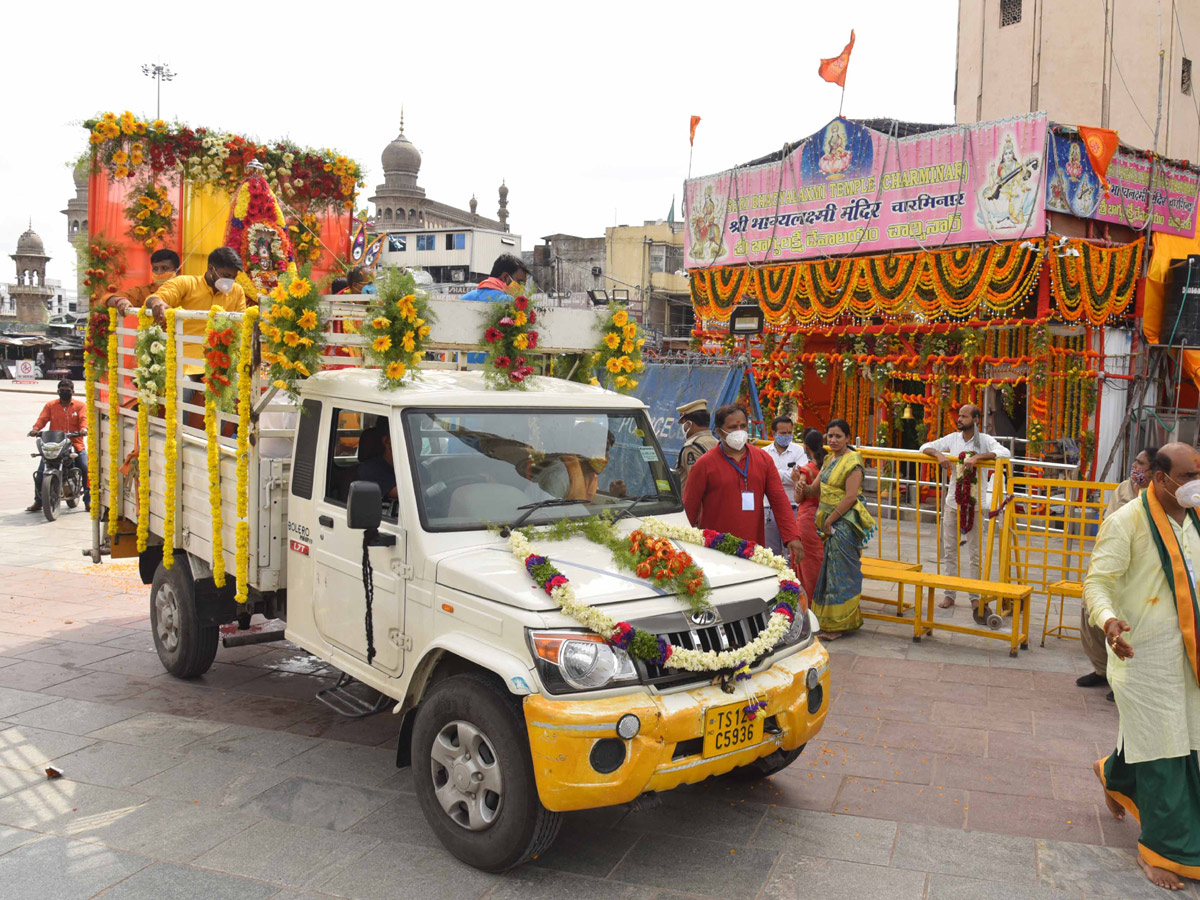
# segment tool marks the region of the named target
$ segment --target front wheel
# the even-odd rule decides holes
[[[488,872],[503,872],[544,852],[557,836],[562,815],[544,809],[539,799],[520,702],[483,675],[465,674],[436,683],[419,708],[413,730],[411,755],[416,793],[426,819],[445,847],[463,862]]]
[[[61,487],[60,474],[53,470],[48,470],[43,473],[41,491],[42,510],[46,519],[52,522],[57,519],[61,497]]]
[[[198,677],[209,669],[216,655],[220,629],[216,625],[204,626],[200,625],[196,605],[194,583],[185,559],[177,558],[173,567],[168,570],[160,562],[151,583],[150,617],[154,643],[160,660],[167,672],[183,679]]]

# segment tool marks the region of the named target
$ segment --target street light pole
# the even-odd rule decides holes
[[[148,77],[152,77],[156,82],[156,119],[161,119],[161,83],[164,81],[169,81],[173,80],[176,74],[164,63],[155,63],[153,64],[143,64],[141,68],[144,75]]]

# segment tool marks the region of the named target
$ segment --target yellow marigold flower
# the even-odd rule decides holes
[[[372,348],[375,352],[382,353],[390,349],[392,342],[390,336],[385,335],[381,335],[372,342]]]
[[[287,370],[291,370],[293,366],[290,360],[285,356],[281,355],[278,359],[277,363],[282,369]]]
[[[289,346],[294,347],[298,345],[300,338],[299,334],[293,331],[287,331],[283,337],[284,343]]]
[[[281,302],[286,300],[287,296],[286,292],[282,285],[278,284],[270,291],[269,295],[271,298]]]
[[[297,277],[292,281],[288,287],[288,293],[294,298],[304,298],[311,290],[311,283],[306,279],[302,277]]]
[[[622,345],[622,353],[627,354],[633,352],[634,348],[633,342],[629,340],[625,340]]]
[[[136,219],[139,221],[143,221],[151,215],[150,210],[148,209],[143,209],[136,214]]]
[[[407,331],[404,335],[402,341],[402,347],[405,353],[412,353],[415,348],[414,331]]]
[[[418,334],[421,339],[425,339],[429,336],[430,332],[430,326],[426,325],[422,325],[418,330]]]
[[[309,309],[302,314],[297,321],[297,325],[302,328],[309,329],[315,328],[318,323],[318,318],[315,310]]]
[[[124,150],[118,150],[113,155],[112,159],[113,163],[120,166],[125,164],[128,162],[129,156]]]
[[[589,380],[589,384],[595,386],[599,386],[599,382],[597,378],[591,377]]]
[[[314,342],[312,338],[306,337],[302,337],[300,340],[300,346],[307,348],[313,346]]]
[[[611,358],[607,361],[606,366],[607,370],[612,373],[616,373],[620,372],[622,368],[621,364],[617,358]]]
[[[514,346],[520,350],[525,350],[528,346],[528,336],[523,333],[517,335],[514,340]]]
[[[295,314],[294,309],[286,305],[282,305],[278,307],[276,315],[281,318],[290,319],[294,318]]]
[[[147,234],[149,229],[143,225],[137,225],[134,230],[135,234],[139,235],[143,235]]]
[[[172,215],[173,211],[173,207],[170,203],[164,202],[161,206],[159,211],[164,217],[168,217]]]
[[[514,317],[514,322],[517,327],[522,327],[527,324],[528,318],[525,312],[521,311],[517,311]]]
[[[418,352],[411,355],[409,359],[410,364],[414,369],[419,365],[422,360],[422,354]]]
[[[637,387],[639,382],[634,379],[628,379],[627,382],[626,387],[631,390]]]
[[[125,166],[118,166],[114,172],[114,178],[119,180],[129,176],[131,172]]]
[[[637,325],[635,322],[631,322],[624,326],[623,331],[624,337],[627,339],[632,339],[636,337],[637,331]]]
[[[390,320],[382,316],[372,319],[372,325],[374,328],[382,330],[388,328],[391,324]]]
[[[390,379],[398,380],[406,376],[407,368],[402,361],[394,361],[389,363],[385,370],[386,377]]]
[[[604,344],[610,349],[614,350],[620,345],[620,338],[615,332],[609,332],[604,337]]]
[[[637,348],[642,348],[645,343],[646,338],[641,338],[636,341]]]
[[[643,363],[639,361],[636,363],[631,371],[635,371],[639,372],[643,371],[645,367]]]
[[[635,370],[635,363],[627,356],[622,356],[622,365],[625,371],[631,373]]]
[[[625,387],[627,383],[627,378],[623,375],[619,375],[615,380],[615,384],[619,387]]]
[[[276,379],[273,383],[275,387],[281,390],[287,390],[289,386],[287,382],[281,379]]]
[[[294,369],[306,377],[310,375],[310,373],[303,362],[299,361],[294,363]]]
[[[621,310],[614,314],[613,319],[613,324],[622,329],[626,324],[628,319],[627,311]]]

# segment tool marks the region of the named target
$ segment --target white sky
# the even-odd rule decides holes
[[[688,171],[688,116],[700,114],[692,175],[707,174],[756,157],[814,132],[837,114],[839,89],[816,76],[819,58],[838,55],[854,27],[857,38],[847,77],[844,115],[952,123],[957,7],[955,0],[849,0],[770,3],[526,2],[285,3],[118,4],[61,2],[5,2],[3,14],[5,90],[0,97],[0,282],[12,280],[11,252],[30,218],[52,257],[47,276],[74,285],[74,261],[62,210],[74,192],[68,163],[87,146],[81,120],[107,110],[154,117],[154,82],[141,74],[140,64],[162,59],[178,74],[163,86],[162,118],[251,135],[264,141],[286,136],[305,146],[331,146],[365,165],[368,188],[359,195],[360,209],[382,178],[379,153],[396,134],[403,103],[407,135],[424,155],[419,181],[430,198],[464,208],[474,192],[480,213],[494,218],[501,178],[509,185],[510,226],[528,250],[551,232],[599,237],[608,226],[665,217]]]

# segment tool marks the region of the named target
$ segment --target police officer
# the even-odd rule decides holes
[[[679,422],[685,434],[685,441],[680,451],[676,469],[680,482],[680,489],[682,493],[690,469],[701,456],[718,445],[718,441],[710,429],[710,416],[705,399],[699,399],[676,408]]]

